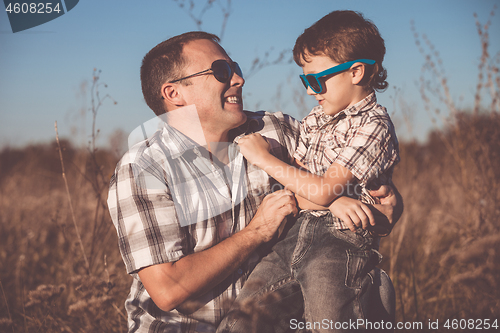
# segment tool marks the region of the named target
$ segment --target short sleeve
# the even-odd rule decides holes
[[[248,122],[250,125],[246,132],[258,132],[263,136],[272,140],[268,140],[271,147],[271,154],[290,164],[293,160],[293,156],[297,146],[297,142],[299,135],[300,122],[288,115],[281,112],[272,113],[263,111],[255,112],[247,112]]]
[[[119,246],[128,274],[134,273],[147,266],[179,260],[184,254],[185,250],[184,231],[177,220],[174,205],[166,183],[151,173],[134,163],[120,165],[111,181],[108,202],[109,209],[119,237]]]
[[[383,175],[391,172],[393,167],[399,160],[399,156],[397,140],[392,126],[389,125],[382,121],[371,121],[350,130],[346,139],[345,145],[339,149],[326,148],[324,153],[326,158],[350,170],[353,174],[361,183],[366,185]]]
[[[294,158],[299,161],[303,162],[306,156],[307,151],[307,147],[309,146],[307,133],[304,124],[301,124],[300,129],[300,134],[298,139],[297,148],[294,154]]]

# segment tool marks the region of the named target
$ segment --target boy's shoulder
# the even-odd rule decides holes
[[[385,107],[377,103],[377,101],[375,93],[371,93],[361,101],[345,109],[334,115],[329,115],[325,114],[321,105],[315,106],[308,115],[303,118],[302,125],[311,128],[320,128],[329,124],[342,124],[346,122],[351,126],[355,125],[360,126],[369,123],[378,123],[387,124],[387,126],[393,126],[391,119]]]
[[[377,122],[384,123],[388,125],[393,126],[390,116],[385,107],[377,103],[373,103],[370,107],[366,108],[355,114],[350,117],[359,119],[361,124],[366,123]]]

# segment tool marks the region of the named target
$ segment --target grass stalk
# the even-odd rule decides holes
[[[60,144],[58,132],[57,121],[55,123],[56,140],[58,148],[60,161],[62,170],[62,175],[64,182],[68,199],[71,214],[73,223],[76,231],[76,233],[85,263],[88,275],[90,273],[90,267],[89,262],[85,253],[84,247],[76,221],[70,193],[68,184],[65,171],[64,163],[63,159],[61,146]]]

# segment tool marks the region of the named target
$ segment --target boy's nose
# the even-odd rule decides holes
[[[306,91],[308,95],[314,95],[316,94],[309,85],[308,87],[307,85],[307,89]]]

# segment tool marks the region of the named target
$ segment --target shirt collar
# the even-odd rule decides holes
[[[346,108],[334,115],[329,115],[325,114],[321,105],[318,106],[313,109],[312,113],[317,113],[325,122],[329,122],[339,117],[346,116],[354,116],[367,110],[371,109],[377,103],[375,92],[372,92],[367,96],[363,99],[357,103],[351,106]]]
[[[169,149],[170,157],[174,159],[178,158],[187,152],[194,152],[200,155],[199,149],[200,145],[187,136],[182,133],[173,127],[164,122],[161,131],[161,139],[164,145]]]

